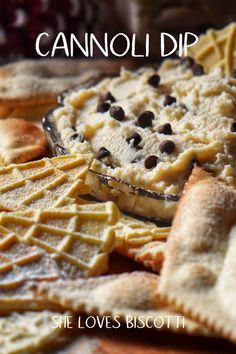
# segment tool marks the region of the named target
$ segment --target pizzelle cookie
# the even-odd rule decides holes
[[[34,295],[30,288],[30,282],[53,281],[59,279],[62,275],[55,261],[39,248],[35,246],[31,246],[21,242],[19,238],[13,233],[1,226],[0,229],[0,313],[21,310],[43,309],[50,308],[49,304],[41,298]]]
[[[18,236],[21,241],[31,245],[35,245],[45,252],[56,261],[62,276],[70,279],[80,277],[85,277],[99,275],[103,273],[107,270],[108,262],[108,256],[113,250],[115,246],[115,233],[112,226],[117,222],[119,215],[119,211],[115,204],[111,202],[93,204],[75,205],[65,208],[60,208],[37,210],[32,210],[13,213],[9,212],[0,214],[0,225],[6,228],[9,232],[13,232]]]
[[[66,205],[79,200],[79,195],[88,193],[90,189],[84,182],[91,158],[90,155],[70,155],[53,158],[48,158],[23,164],[14,165],[14,164],[8,166],[0,169],[0,210],[21,210],[29,208],[34,209],[38,208],[59,207]]]
[[[47,149],[47,144],[45,136],[41,129],[35,124],[31,122],[28,122],[22,119],[14,118],[10,118],[12,119],[0,120],[0,156],[6,166],[11,163],[23,163],[42,156],[46,153]]]
[[[206,325],[218,335],[236,342],[236,314],[234,305],[236,293],[235,268],[236,220],[236,189],[226,185],[200,169],[195,168],[185,190],[184,195],[179,205],[167,243],[164,264],[158,289],[159,295],[176,309]]]
[[[37,294],[44,297],[47,301],[51,301],[56,304],[79,313],[96,314],[100,316],[108,315],[117,316],[120,321],[124,321],[128,318],[136,318],[138,323],[141,323],[139,317],[151,327],[156,319],[156,329],[159,325],[163,317],[163,326],[159,327],[166,330],[167,324],[166,320],[168,316],[172,316],[173,321],[169,321],[169,328],[173,331],[180,331],[192,334],[203,334],[208,332],[196,323],[186,318],[184,329],[182,322],[182,316],[178,313],[172,312],[171,308],[165,307],[162,303],[158,302],[156,295],[156,287],[159,280],[159,276],[146,272],[134,272],[132,273],[125,273],[118,275],[112,275],[90,278],[85,280],[79,279],[72,281],[58,282],[52,285],[45,283],[38,285]]]
[[[205,70],[209,72],[211,70],[217,67],[222,68],[223,72],[228,75],[232,75],[234,70],[236,67],[236,23],[232,23],[220,30],[208,29],[206,33],[200,36],[198,43],[188,49],[188,54],[195,59],[198,63],[202,64]]]
[[[69,313],[67,312],[63,314],[61,313],[46,311],[47,310],[39,312],[11,313],[9,316],[4,317],[0,317],[0,354],[29,354],[38,352],[43,349],[46,349],[48,345],[59,337],[63,333],[63,328],[53,328],[52,323],[52,316],[60,316],[62,320],[65,320]]]
[[[232,167],[235,163],[234,147],[236,140],[236,127],[235,103],[236,89],[235,80],[225,76],[219,67],[206,75],[201,65],[196,64],[192,66],[187,60],[166,60],[158,70],[147,68],[134,72],[122,69],[118,77],[102,79],[91,87],[75,90],[64,99],[64,106],[55,110],[52,115],[64,146],[69,152],[92,153],[94,158],[87,181],[91,186],[93,194],[100,200],[114,200],[121,209],[140,215],[164,219],[168,222],[174,215],[178,201],[194,164],[198,163],[205,169],[212,171],[214,175],[231,184],[236,185],[235,171]]]

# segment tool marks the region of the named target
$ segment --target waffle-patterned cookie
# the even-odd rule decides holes
[[[236,23],[232,23],[224,28],[220,30],[209,29],[206,33],[200,36],[198,43],[188,49],[188,54],[194,58],[197,62],[201,63],[206,71],[208,71],[216,67],[221,67],[224,73],[231,75],[233,71],[236,67]]]
[[[6,317],[0,317],[0,354],[29,354],[37,352],[41,349],[46,348],[49,343],[50,343],[60,336],[63,331],[63,328],[52,326],[52,316],[60,316],[61,320],[64,321],[68,313],[63,314],[54,312],[44,311],[40,312],[13,313]]]
[[[98,203],[79,205],[73,205],[67,208],[63,209],[27,210],[29,211],[2,213],[0,216],[0,224],[18,236],[22,242],[39,247],[56,261],[61,272],[65,277],[69,278],[84,277],[100,274],[107,270],[108,254],[115,248],[115,233],[113,226],[119,220],[119,211],[115,204],[111,202],[105,203]]]
[[[26,281],[39,279],[42,280],[54,280],[58,278],[60,274],[55,262],[43,252],[40,248],[22,243],[14,233],[9,233],[8,230],[1,226],[0,229],[0,289],[17,287],[21,283]]]
[[[28,208],[40,208],[57,207],[69,204],[81,194],[85,194],[89,191],[88,187],[84,184],[84,180],[88,167],[90,159],[90,155],[81,156],[79,155],[70,155],[53,158],[47,158],[37,161],[17,165],[13,164],[7,167],[0,169],[0,210],[22,210]]]
[[[0,312],[10,311],[14,310],[33,309],[48,308],[48,305],[40,298],[33,295],[29,287],[29,282],[54,281],[60,277],[60,271],[55,261],[39,248],[35,246],[31,246],[21,242],[19,238],[13,233],[1,226],[0,229]]]

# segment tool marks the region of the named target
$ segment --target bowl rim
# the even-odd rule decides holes
[[[84,81],[78,85],[74,86],[69,89],[62,92],[57,98],[57,105],[52,109],[48,111],[42,119],[42,123],[45,134],[51,151],[54,155],[58,156],[62,155],[66,155],[70,153],[63,145],[62,141],[56,127],[55,122],[53,118],[53,113],[59,108],[64,106],[64,101],[66,97],[77,90],[84,88],[84,89],[89,88],[97,84],[102,80],[112,76],[102,73]]]
[[[64,92],[58,96],[58,105],[46,113],[42,120],[43,129],[44,129],[49,146],[51,151],[54,156],[68,155],[70,153],[64,146],[56,126],[53,114],[57,109],[64,106],[64,102],[65,98],[73,92],[80,89],[85,88],[85,89],[97,84],[102,80],[109,77],[115,77],[118,75],[109,75],[102,73],[94,77],[93,77],[80,84],[75,86]],[[133,194],[137,194],[141,196],[153,199],[166,201],[171,202],[178,202],[181,196],[182,195],[159,193],[151,190],[147,190],[139,186],[132,185],[125,181],[119,180],[118,182],[123,184],[127,186],[133,190]],[[89,171],[96,174],[97,176],[101,175],[96,171],[95,171],[90,168]],[[106,176],[108,181],[114,178],[111,176]]]

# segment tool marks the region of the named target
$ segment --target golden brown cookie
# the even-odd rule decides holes
[[[41,129],[37,125],[32,122],[26,121],[22,119],[14,118],[8,118],[10,119],[0,120],[0,154],[2,162],[7,165],[11,163],[21,163],[26,162],[41,156],[46,153],[47,149],[47,144],[45,136]]]

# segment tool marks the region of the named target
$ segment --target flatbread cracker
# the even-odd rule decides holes
[[[0,120],[0,153],[1,159],[5,165],[12,163],[23,163],[42,156],[46,153],[47,149],[47,144],[45,136],[41,129],[36,125],[32,122],[29,122],[22,119],[14,118],[9,118],[11,119]]]
[[[236,226],[236,189],[228,186],[217,180],[199,168],[195,168],[185,189],[184,194],[180,202],[167,243],[164,264],[158,291],[161,297],[178,310],[212,329],[218,335],[236,342],[236,312],[235,307],[236,289],[235,264]]]
[[[44,297],[47,301],[51,301],[67,309],[71,309],[76,312],[84,312],[89,315],[94,314],[101,316],[107,315],[118,316],[120,321],[125,321],[131,317],[136,318],[139,323],[141,316],[150,326],[155,322],[155,318],[158,323],[158,318],[164,318],[162,330],[167,328],[167,324],[164,319],[165,318],[172,315],[174,317],[173,322],[169,322],[170,329],[174,331],[181,331],[193,334],[201,334],[205,333],[205,329],[193,321],[185,319],[185,328],[182,326],[177,326],[178,317],[180,321],[181,314],[172,312],[170,308],[165,307],[158,300],[156,296],[156,287],[159,280],[159,276],[146,272],[135,272],[131,273],[125,273],[118,275],[112,275],[86,279],[87,280],[78,279],[74,281],[57,282],[51,285],[46,283],[38,285],[37,294]]]
[[[87,155],[82,157],[79,155],[67,155],[53,158],[48,158],[23,164],[13,164],[0,169],[0,210],[23,210],[28,208],[35,209],[40,208],[59,207],[70,204],[76,201],[79,202],[79,195],[88,193],[90,189],[84,182],[85,177],[90,164],[91,156]]]
[[[64,277],[69,279],[99,275],[107,271],[108,265],[108,257],[115,247],[115,234],[113,226],[119,218],[119,211],[115,204],[111,202],[103,203],[77,205],[73,205],[64,209],[55,208],[53,209],[33,210],[11,213],[0,213],[0,225],[6,228],[17,235],[21,241],[31,245],[35,245],[45,252],[56,261],[61,273]]]
[[[119,60],[111,61],[108,66],[106,60],[97,60],[92,62],[88,60],[66,59],[45,59],[43,60],[25,60],[3,66],[0,69],[0,105],[5,105],[9,107],[25,107],[49,104],[56,104],[58,95],[64,91],[89,79],[99,74],[104,71],[110,74],[118,72],[121,66],[125,65],[129,67],[132,65],[130,61],[123,61]]]
[[[52,326],[52,316],[60,316],[63,322],[68,314],[68,312],[63,314],[55,312],[45,311],[40,312],[26,312],[21,314],[19,313],[13,313],[5,317],[0,317],[0,354],[29,354],[37,352],[42,349],[46,349],[48,345],[59,337],[64,330],[63,328]]]

